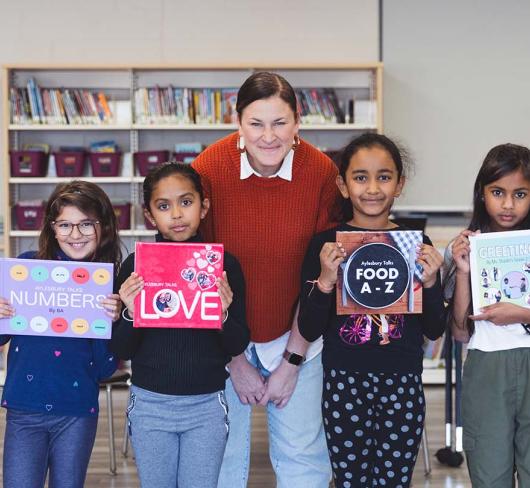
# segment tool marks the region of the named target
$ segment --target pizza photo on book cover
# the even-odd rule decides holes
[[[336,241],[342,243],[347,255],[345,260],[339,269],[336,290],[337,315],[359,314],[405,314],[422,313],[422,296],[421,267],[417,262],[417,248],[423,241],[422,231],[349,231],[351,232],[336,232]]]
[[[0,334],[102,339],[111,339],[112,321],[99,302],[113,291],[114,264],[102,263],[70,261],[7,258],[0,258],[0,296],[8,300],[16,310],[14,317],[0,320]]]
[[[223,269],[224,249],[222,244],[192,243],[151,243],[137,242],[135,250],[135,270],[144,280],[144,288],[135,299],[134,308],[134,327],[217,329],[222,329],[222,304],[217,290],[216,279],[222,275]]]
[[[473,310],[474,314],[480,313],[480,309],[485,306],[501,302],[512,303],[524,307],[530,307],[530,230],[520,230],[479,234],[469,237],[471,251],[470,255],[471,279]]]

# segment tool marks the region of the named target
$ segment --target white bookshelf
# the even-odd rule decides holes
[[[144,87],[165,86],[196,88],[237,88],[253,72],[261,70],[275,71],[284,76],[295,88],[333,88],[339,97],[353,98],[371,106],[370,120],[339,124],[302,124],[301,136],[324,150],[335,150],[341,147],[356,133],[383,130],[382,109],[382,63],[365,63],[346,65],[255,66],[246,65],[202,66],[149,65],[144,66],[36,65],[11,65],[3,67],[3,89],[4,111],[2,129],[4,153],[3,203],[4,213],[4,254],[9,257],[36,246],[38,231],[18,231],[12,215],[12,207],[21,200],[47,199],[56,184],[73,179],[57,177],[53,168],[49,168],[47,176],[40,178],[12,177],[10,172],[9,149],[22,149],[26,143],[46,143],[54,150],[62,146],[80,146],[88,148],[92,142],[110,139],[115,141],[124,155],[121,175],[114,177],[94,177],[88,169],[81,178],[101,185],[113,201],[132,202],[131,228],[120,232],[129,250],[133,247],[135,240],[152,239],[154,232],[145,229],[141,206],[141,186],[143,179],[132,168],[132,154],[137,151],[150,150],[172,150],[176,142],[199,142],[205,146],[237,129],[236,124],[179,124],[165,123],[139,124],[134,121],[134,90]],[[76,88],[105,92],[114,115],[113,123],[89,124],[15,124],[10,120],[10,87],[24,88],[31,77],[40,88]]]

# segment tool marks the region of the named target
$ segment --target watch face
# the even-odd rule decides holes
[[[295,353],[291,353],[289,356],[288,361],[291,364],[296,365],[300,365],[303,361],[304,357]]]

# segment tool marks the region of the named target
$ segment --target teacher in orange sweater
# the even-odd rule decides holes
[[[267,407],[270,453],[278,487],[293,488],[327,487],[331,474],[321,415],[322,377],[321,351],[322,339],[310,344],[301,337],[294,319],[299,292],[299,277],[304,254],[312,236],[333,224],[329,211],[337,196],[337,169],[328,157],[298,136],[300,124],[295,93],[291,85],[280,75],[260,71],[247,78],[238,92],[236,110],[238,115],[239,131],[209,146],[192,164],[201,175],[206,194],[212,203],[203,228],[205,241],[220,242],[239,259],[247,282],[247,316],[252,341],[246,351],[229,362],[230,378],[225,389],[229,412],[230,431],[218,485],[219,488],[241,488],[247,485],[250,455],[251,405],[260,404]]]

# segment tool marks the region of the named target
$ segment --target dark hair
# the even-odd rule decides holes
[[[45,211],[44,225],[39,237],[39,249],[37,253],[37,259],[56,259],[59,247],[52,224],[66,206],[72,206],[84,213],[94,218],[100,222],[100,226],[96,228],[98,243],[94,255],[89,258],[93,261],[113,263],[117,274],[121,264],[121,241],[119,236],[117,219],[112,205],[106,193],[97,185],[93,183],[79,180],[75,180],[71,182],[57,185],[49,198]]]
[[[486,232],[491,231],[491,218],[487,212],[484,199],[484,188],[488,185],[507,175],[520,170],[525,178],[530,182],[530,150],[526,147],[510,143],[506,143],[494,147],[488,152],[476,177],[473,193],[473,211],[468,230]],[[447,296],[453,292],[456,267],[453,260],[444,280],[443,286]],[[517,228],[530,229],[530,211]],[[449,300],[448,315],[448,320],[453,320],[453,304],[454,296]],[[466,325],[469,334],[472,335],[474,331],[474,322],[468,318]],[[473,306],[470,302],[466,316],[471,314]]]
[[[378,147],[388,152],[394,163],[398,172],[398,179],[407,174],[409,172],[405,170],[411,165],[407,151],[403,148],[398,147],[396,143],[389,138],[381,134],[373,133],[365,133],[353,139],[340,151],[338,159],[339,173],[346,182],[346,174],[353,156],[361,149],[369,149],[374,147]],[[340,216],[342,221],[347,221],[353,219],[353,208],[351,202],[348,198],[339,197],[340,201],[341,214]]]
[[[491,219],[486,210],[484,198],[484,187],[511,173],[520,170],[523,174],[524,178],[530,181],[530,150],[526,147],[508,143],[493,147],[487,154],[477,175],[474,186],[473,195],[473,211],[470,223],[468,229],[475,231],[489,232],[491,230],[490,221]],[[530,228],[530,212],[517,228],[526,229]]]
[[[264,71],[255,73],[246,79],[240,88],[237,97],[236,110],[240,118],[245,108],[255,101],[269,98],[277,96],[289,105],[296,119],[298,119],[297,99],[294,89],[284,77],[275,73],[267,72]]]
[[[158,182],[163,179],[170,176],[175,175],[181,176],[188,179],[193,185],[200,197],[201,203],[204,199],[204,194],[200,176],[196,170],[188,164],[177,162],[168,162],[157,166],[150,170],[143,183],[143,192],[144,208],[150,211],[150,203],[153,192]]]

